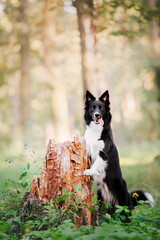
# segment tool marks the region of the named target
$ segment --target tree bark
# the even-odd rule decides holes
[[[20,107],[20,82],[19,75],[16,73],[11,76],[12,78],[12,86],[14,90],[14,94],[12,98],[12,104],[13,120],[13,125],[12,138],[12,142],[16,147],[18,141],[18,145],[19,143],[18,139],[20,138]]]
[[[82,61],[81,59],[82,65],[82,73],[83,83],[84,95],[87,89],[89,89],[93,94],[97,95],[99,94],[98,77],[97,61],[96,54],[96,33],[93,18],[93,1],[91,0],[77,0],[72,4],[76,7],[77,11],[78,22],[80,34],[81,44],[81,49]]]
[[[89,162],[87,158],[87,154],[85,141],[84,137],[75,136],[73,141],[67,141],[62,144],[61,143],[57,144],[54,139],[50,139],[49,142],[47,151],[46,156],[43,162],[43,167],[41,171],[40,176],[34,176],[30,192],[26,195],[25,199],[22,203],[21,209],[29,208],[32,209],[31,205],[34,203],[34,210],[35,208],[35,199],[38,205],[37,208],[40,209],[40,203],[52,203],[52,200],[57,198],[62,195],[62,189],[65,189],[75,194],[74,198],[80,196],[84,199],[81,204],[82,208],[80,214],[80,218],[75,219],[78,226],[83,224],[90,225],[92,219],[91,212],[84,205],[92,206],[92,183],[89,177],[84,177],[83,173],[85,169],[89,168]],[[67,200],[62,208],[66,208],[68,204]],[[75,186],[79,188],[77,192]]]
[[[55,69],[55,37],[56,33],[55,22],[56,17],[55,16],[55,12],[52,8],[56,6],[56,1],[50,0],[46,0],[45,3],[44,14],[43,35],[44,56],[44,60],[46,71],[46,75],[48,79],[51,84],[52,92],[52,108],[54,120],[55,134],[56,139],[59,141],[63,141],[69,138],[70,136],[69,120],[68,107],[67,93],[65,88],[61,82],[57,78],[56,80]]]
[[[157,98],[157,99],[160,104],[160,29],[157,20],[153,17],[150,23],[150,37],[152,45],[153,53],[155,60],[156,64],[154,65],[155,77],[155,83],[157,87],[157,93],[158,91]],[[152,9],[155,9],[156,7],[156,0],[148,0],[149,7]],[[160,107],[158,107],[158,124],[160,121]],[[160,131],[158,127],[158,137],[160,137]]]
[[[157,20],[153,17],[150,23],[150,35],[152,43],[153,53],[154,51],[154,56],[158,59],[160,59],[160,31],[159,26]],[[152,9],[156,9],[156,0],[148,0],[149,7]]]
[[[20,36],[20,42],[21,48],[20,52],[21,66],[21,81],[20,85],[21,97],[21,114],[22,124],[23,142],[25,143],[30,134],[30,128],[29,123],[31,116],[30,97],[30,87],[31,83],[30,70],[30,52],[29,33],[29,27],[27,21],[28,0],[21,0],[20,3],[19,14],[19,18],[21,23]]]
[[[154,57],[157,62],[157,63],[160,62],[160,29],[157,20],[153,17],[150,23],[150,35],[152,46]],[[159,64],[156,64],[155,69],[155,78],[158,91],[158,100],[160,103],[160,66]],[[156,7],[156,0],[148,0],[149,7],[152,9],[155,9]]]

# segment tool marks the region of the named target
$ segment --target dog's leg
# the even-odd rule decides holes
[[[100,151],[98,156],[93,164],[90,169],[88,169],[84,171],[84,175],[92,176],[95,175],[101,175],[105,170],[107,166],[107,164],[106,157],[104,152]]]

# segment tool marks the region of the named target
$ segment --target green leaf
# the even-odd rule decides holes
[[[20,217],[16,217],[12,220],[15,222],[21,224],[21,220]]]
[[[147,225],[143,222],[141,222],[140,221],[139,226],[143,227]]]
[[[19,178],[19,180],[20,180],[25,177],[26,177],[27,173],[28,172],[25,172],[21,174]]]
[[[121,220],[124,220],[122,221],[126,220],[126,217],[122,215],[120,216]]]
[[[30,163],[28,161],[27,165],[27,169],[31,168],[30,167]]]
[[[138,203],[140,204],[144,204],[146,202],[142,200],[139,200]]]
[[[21,185],[24,189],[25,188],[28,186],[28,183],[23,183],[25,184],[21,183]]]
[[[70,197],[72,197],[76,195],[74,193],[70,193]]]
[[[61,195],[58,199],[57,197],[57,202],[59,202],[63,201],[64,203],[65,199],[66,201],[67,195]]]
[[[114,212],[119,213],[120,213],[124,210],[122,209],[118,209]]]
[[[105,216],[107,219],[111,219],[111,215],[107,213],[106,212]]]
[[[97,198],[93,197],[92,196],[92,201],[95,203],[98,201]]]
[[[65,189],[62,189],[62,192],[68,195],[69,193],[69,191]]]
[[[77,193],[80,192],[81,192],[81,186],[74,186],[74,190],[75,189]]]
[[[93,211],[97,211],[97,209],[93,207],[86,207],[90,210]]]

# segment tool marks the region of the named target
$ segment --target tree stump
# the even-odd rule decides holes
[[[67,141],[63,143],[56,143],[54,139],[50,139],[48,145],[46,156],[43,162],[43,167],[41,171],[40,176],[34,176],[31,187],[30,192],[26,196],[22,202],[21,208],[26,209],[30,206],[30,209],[33,201],[35,205],[35,201],[36,199],[39,206],[39,202],[44,203],[52,203],[52,199],[55,199],[62,195],[62,189],[65,189],[75,194],[74,198],[80,196],[81,196],[83,200],[81,204],[82,208],[79,219],[76,219],[76,225],[90,225],[92,218],[90,210],[84,207],[87,205],[90,206],[92,205],[92,182],[89,177],[84,176],[83,173],[89,166],[89,162],[87,158],[87,154],[86,145],[84,137],[77,136],[76,135],[72,141]],[[75,191],[75,186],[80,190]]]

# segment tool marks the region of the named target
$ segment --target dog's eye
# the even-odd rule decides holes
[[[101,106],[99,106],[99,109],[102,111],[104,111],[104,108]]]
[[[91,108],[92,113],[93,112],[95,108],[95,106],[94,106],[92,107]]]

